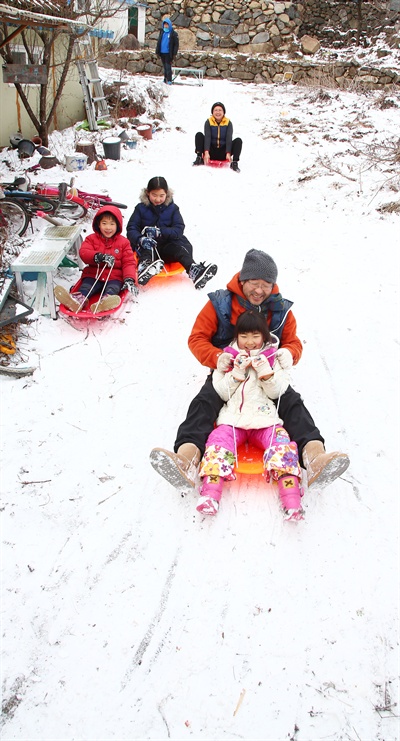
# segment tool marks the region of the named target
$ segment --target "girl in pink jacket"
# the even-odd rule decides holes
[[[217,513],[224,481],[235,479],[234,470],[237,448],[247,440],[264,451],[263,459],[266,479],[277,481],[280,500],[286,519],[298,520],[304,518],[301,503],[302,492],[300,487],[301,473],[296,442],[291,441],[278,414],[280,396],[288,387],[290,380],[287,369],[282,368],[276,356],[279,341],[269,330],[263,314],[247,311],[240,315],[235,327],[234,341],[219,357],[217,367],[213,374],[213,386],[225,403],[218,417],[215,428],[209,436],[200,468],[200,476],[203,480],[197,510],[204,514],[213,515]]]

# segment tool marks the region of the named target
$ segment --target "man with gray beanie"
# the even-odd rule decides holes
[[[300,360],[303,345],[297,335],[296,320],[291,310],[292,302],[283,298],[276,283],[278,271],[273,258],[261,250],[252,249],[247,252],[240,272],[235,274],[225,289],[221,289],[209,294],[209,300],[196,319],[188,341],[189,347],[200,363],[210,369],[229,370],[233,355],[222,350],[232,342],[235,324],[240,314],[248,310],[257,311],[263,314],[271,332],[279,338],[279,347],[276,357],[282,368],[289,368]],[[151,451],[150,460],[153,466],[164,478],[181,491],[190,490],[196,485],[199,463],[204,451],[207,438],[224,403],[213,387],[210,373],[203,387],[190,404],[186,419],[179,427],[173,452],[158,447]],[[297,443],[300,460],[306,470],[309,488],[322,489],[342,474],[350,464],[347,454],[338,452],[326,453],[324,446],[324,440],[299,394],[290,385],[279,401],[279,414],[291,439]]]
[[[192,165],[208,165],[211,160],[230,162],[230,167],[236,172],[240,172],[238,164],[242,147],[242,140],[238,138],[233,139],[233,128],[232,121],[226,116],[226,112],[224,104],[220,102],[215,102],[211,108],[211,115],[206,121],[204,125],[204,133],[197,132],[195,138],[195,143],[196,159]]]

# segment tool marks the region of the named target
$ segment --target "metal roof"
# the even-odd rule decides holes
[[[93,29],[93,27],[85,23],[80,19],[75,20],[58,16],[46,14],[21,8],[22,3],[15,0],[15,7],[0,3],[0,21],[15,25],[31,26],[34,27],[40,26],[46,28],[61,28],[67,31],[73,28],[82,28],[82,32]],[[32,7],[37,7],[41,9],[45,6],[49,10],[59,11],[59,7],[54,3],[48,1],[44,3],[37,0],[30,0],[29,5]],[[27,3],[23,3],[26,9]]]

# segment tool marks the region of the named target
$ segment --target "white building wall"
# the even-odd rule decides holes
[[[30,138],[38,134],[22,103],[13,84],[4,83],[0,72],[0,146],[9,146],[9,137],[20,129],[25,138]],[[61,100],[58,106],[52,128],[62,129],[70,126],[86,117],[81,87],[77,71],[76,65],[72,62],[68,79],[65,86]],[[30,104],[35,114],[38,110],[39,85],[24,86]],[[49,85],[49,94],[52,95],[51,85]]]

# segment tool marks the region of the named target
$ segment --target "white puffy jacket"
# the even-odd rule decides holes
[[[246,380],[242,382],[235,381],[231,372],[222,373],[216,369],[213,373],[213,386],[221,398],[226,402],[217,419],[217,425],[225,424],[244,429],[259,429],[282,423],[272,399],[277,400],[286,390],[290,383],[290,375],[288,369],[283,369],[276,358],[273,367],[273,376],[265,381],[260,381],[255,370],[250,366]],[[249,354],[255,357],[276,343],[274,342],[258,350],[254,350]],[[231,348],[240,352],[236,343],[232,343]]]

